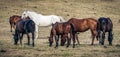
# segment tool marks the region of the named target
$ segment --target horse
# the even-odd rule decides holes
[[[51,25],[56,23],[57,22],[65,22],[65,21],[61,16],[51,15],[45,16],[41,14],[35,13],[37,12],[29,11],[24,11],[22,14],[22,19],[26,18],[27,17],[31,17],[29,18],[35,22],[35,27],[36,27],[35,31],[36,33],[36,37],[34,38],[38,38],[38,26],[51,26]]]
[[[14,28],[15,30],[16,26],[16,23],[20,22],[18,21],[21,20],[21,16],[15,15],[14,15],[9,18],[9,22],[11,29],[10,29],[12,33],[12,28]]]
[[[28,45],[30,45],[30,38],[29,33],[32,33],[32,45],[34,48],[34,36],[35,28],[35,24],[32,20],[28,19],[29,20],[23,20],[21,19],[16,25],[15,33],[14,38],[14,44],[17,45],[19,39],[20,39],[20,43],[22,46],[22,41],[24,33],[25,34],[27,34],[28,41]]]
[[[61,22],[63,23],[56,22],[53,26],[52,24],[52,28],[50,34],[49,41],[49,45],[51,48],[53,41],[53,37],[55,40],[56,44],[55,48],[58,47],[59,36],[61,36],[61,46],[65,46],[64,45],[67,39],[67,46],[66,46],[67,48],[70,44],[70,42],[72,35],[71,30],[72,32],[71,24],[66,22]]]
[[[72,24],[73,24],[73,28],[74,27],[72,32],[73,34],[73,48],[75,48],[75,34],[79,32],[84,32],[90,29],[91,31],[92,37],[92,41],[91,45],[93,45],[94,39],[97,35],[97,20],[93,18],[84,18],[82,19],[72,18],[67,21]],[[98,39],[97,38],[97,40],[98,40]]]
[[[98,20],[97,26],[98,36],[97,36],[99,39],[99,43],[102,45],[104,45],[105,35],[106,32],[108,32],[108,39],[109,45],[112,45],[113,35],[113,24],[110,18],[100,17]],[[102,32],[102,36],[100,35]]]

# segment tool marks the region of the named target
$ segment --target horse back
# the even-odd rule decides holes
[[[21,18],[21,16],[15,15],[14,15],[10,17],[9,20],[10,23],[17,23]]]
[[[111,19],[110,18],[106,18],[108,19],[107,29],[111,31],[113,30],[113,24]]]
[[[83,32],[89,29],[97,27],[97,20],[96,20],[92,18],[85,18],[81,19],[71,18],[68,22],[73,24],[75,31]]]
[[[97,27],[97,23],[98,21],[96,19],[92,18],[88,18],[87,20],[89,28],[93,28],[96,29]]]
[[[24,30],[27,30],[29,32],[34,32],[35,30],[35,25],[34,21],[33,21],[29,19],[27,20],[23,22],[25,22],[24,25]]]
[[[70,27],[71,29],[70,23],[66,22],[58,23],[57,21],[53,26],[51,30],[53,31],[53,34],[59,35],[67,33],[71,32],[70,31]]]
[[[16,25],[16,29],[17,31],[22,33],[25,32],[24,29],[24,24],[25,22],[21,19]]]
[[[98,20],[98,26],[99,28],[98,29],[102,31],[103,31],[103,30],[107,32],[107,31],[111,31],[113,28],[113,24],[111,20],[109,19],[111,18],[100,17]]]
[[[59,23],[57,22],[55,23],[53,28],[55,29],[57,35],[58,34],[62,34],[63,32],[63,23]]]
[[[66,34],[70,33],[70,32],[72,28],[71,23],[65,22],[64,22],[63,26],[63,30],[64,34]]]

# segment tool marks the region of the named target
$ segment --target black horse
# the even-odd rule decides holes
[[[97,38],[99,38],[99,43],[102,45],[104,45],[105,35],[106,32],[108,32],[108,39],[109,45],[112,45],[113,35],[112,31],[113,33],[113,24],[111,20],[109,19],[111,18],[100,17],[98,20],[97,27],[97,31],[98,33]],[[102,32],[102,36],[101,34]]]
[[[32,45],[34,48],[34,34],[35,28],[35,24],[32,20],[28,19],[29,20],[23,20],[21,19],[16,25],[15,33],[14,38],[14,44],[17,45],[19,39],[20,39],[20,43],[22,46],[22,39],[24,34],[27,34],[28,41],[28,45],[30,45],[30,38],[29,33],[32,33]]]

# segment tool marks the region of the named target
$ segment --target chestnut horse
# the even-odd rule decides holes
[[[21,16],[15,15],[14,15],[9,18],[9,22],[11,27],[11,31],[12,33],[12,28],[14,28],[15,30],[16,26],[16,22],[17,24],[18,22],[21,18]]]
[[[113,35],[113,24],[111,20],[109,19],[111,18],[100,17],[98,20],[97,29],[98,33],[99,43],[102,45],[104,45],[105,35],[106,32],[108,32],[108,39],[109,45],[112,45]],[[102,31],[102,36],[100,35],[101,33]]]
[[[56,22],[53,26],[52,24],[52,27],[49,39],[49,46],[52,46],[53,40],[54,37],[56,44],[55,48],[58,47],[59,36],[61,36],[61,46],[65,46],[64,45],[67,39],[67,48],[70,44],[70,42],[68,42],[72,39],[70,38],[72,34],[71,35],[72,27],[71,29],[71,24],[67,22],[60,23]]]
[[[71,22],[74,28],[73,33],[72,31],[73,35],[73,49],[75,46],[75,34],[78,32],[84,32],[90,29],[91,30],[92,38],[92,44],[91,42],[92,46],[94,42],[94,39],[97,35],[97,30],[96,32],[97,24],[97,20],[92,18],[86,18],[80,19],[72,18],[69,20],[68,21],[70,24]],[[98,40],[98,39],[97,38],[97,40]]]

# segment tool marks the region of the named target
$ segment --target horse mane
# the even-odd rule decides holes
[[[108,17],[106,18],[112,22],[112,20]]]

